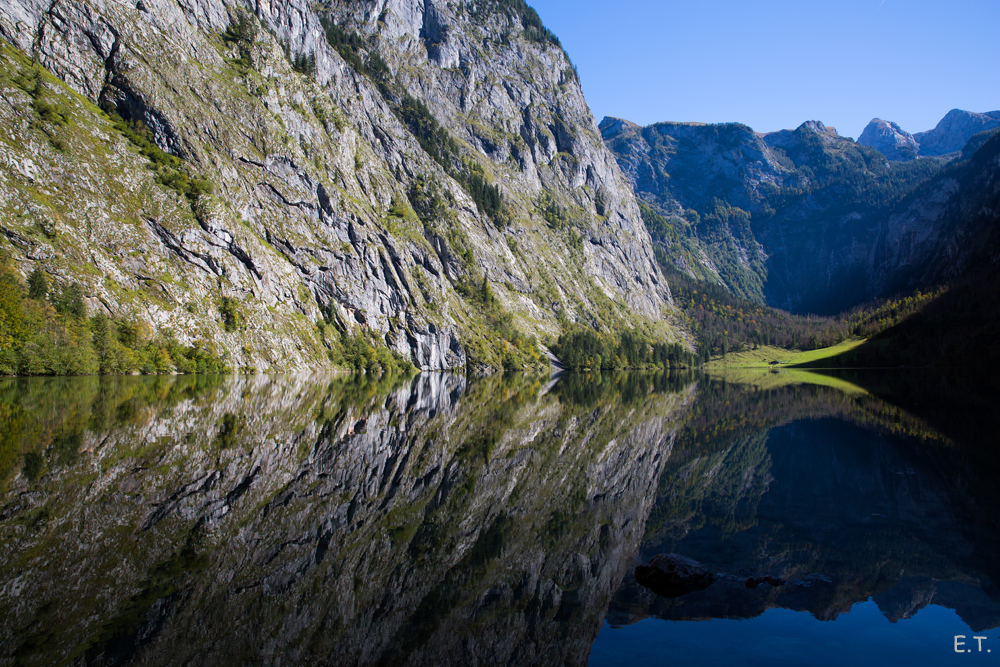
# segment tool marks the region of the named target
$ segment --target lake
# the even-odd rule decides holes
[[[1000,663],[1000,455],[992,390],[968,387],[960,379],[904,370],[833,375],[765,370],[724,373],[505,375],[477,379],[445,374],[382,378],[320,375],[0,379],[0,665],[791,665]],[[676,596],[659,595],[637,581],[633,571],[659,554],[678,554],[698,562],[715,580],[708,586]]]

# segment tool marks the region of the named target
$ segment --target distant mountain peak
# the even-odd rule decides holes
[[[894,122],[873,118],[859,137],[857,143],[877,149],[889,160],[901,161],[912,160],[917,156],[919,149],[918,141],[911,135]]]
[[[811,130],[818,134],[830,136],[839,138],[840,136],[835,127],[827,126],[819,120],[811,120],[810,121],[806,121],[800,125],[798,129],[804,129]]]
[[[952,109],[942,119],[934,129],[913,135],[919,146],[921,155],[937,156],[961,151],[971,137],[981,132],[1000,127],[1000,111],[991,111],[982,113],[972,112],[959,109]]]
[[[641,131],[641,126],[628,120],[611,116],[605,116],[599,124],[599,129],[603,136],[613,136],[623,132],[636,131]]]
[[[794,130],[785,129],[760,135],[769,147],[786,149],[799,144],[803,132],[810,132],[816,134],[826,143],[830,143],[844,140],[834,127],[828,126],[817,120],[810,120],[804,122]]]

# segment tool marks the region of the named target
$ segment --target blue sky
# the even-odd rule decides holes
[[[641,0],[528,0],[562,43],[579,70],[586,97],[598,121],[605,115],[619,116],[644,125],[660,121],[742,122],[762,132],[795,127],[807,120],[819,120],[856,139],[873,116],[894,121],[912,133],[931,129],[952,107],[982,112],[1000,109],[1000,0],[845,0],[841,2],[699,0],[660,2]]]

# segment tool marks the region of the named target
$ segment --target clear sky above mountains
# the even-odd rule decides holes
[[[980,112],[1000,109],[1000,0],[847,0],[830,4],[806,0],[663,2],[652,0],[528,0],[562,43],[577,66],[589,104],[598,120],[609,114],[645,125],[660,121],[741,122],[763,132],[795,127],[807,120],[819,120],[856,139],[873,116],[894,121],[911,133],[929,130],[953,107]]]

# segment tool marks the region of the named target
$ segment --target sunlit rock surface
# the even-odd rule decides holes
[[[9,206],[0,217],[0,237],[24,276],[40,267],[58,281],[79,281],[93,310],[133,318],[156,328],[172,328],[182,343],[211,339],[237,366],[280,371],[331,367],[314,323],[324,317],[341,329],[366,333],[430,371],[465,367],[471,346],[478,365],[502,366],[476,304],[458,287],[485,282],[519,329],[528,335],[558,335],[560,317],[599,326],[621,319],[650,323],[668,338],[678,334],[664,319],[674,311],[630,186],[603,144],[570,60],[556,41],[526,30],[525,18],[503,7],[406,0],[371,3],[288,0],[251,4],[222,0],[114,2],[109,0],[74,0],[56,5],[28,0],[0,3],[0,125],[0,196]],[[164,184],[105,112],[146,125],[155,144],[180,159],[185,172],[213,183],[214,193],[187,197]],[[503,215],[480,209],[460,171],[499,189]],[[359,38],[347,61],[327,40],[323,19]],[[218,302],[233,298],[247,325],[236,331],[222,326]],[[62,115],[41,116],[39,99]],[[45,68],[35,89],[35,66]]]

